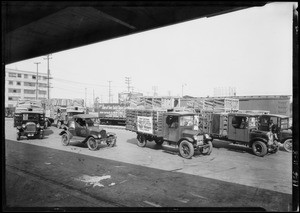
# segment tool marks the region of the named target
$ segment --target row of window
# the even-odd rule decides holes
[[[18,73],[10,73],[12,72],[8,73],[8,76],[14,78],[22,78],[22,74]],[[25,79],[26,78],[27,78],[31,76],[32,79],[36,79],[36,75],[23,74]],[[42,79],[41,78],[44,80],[48,79],[47,78],[46,76],[38,76],[38,79]]]
[[[30,82],[23,82],[23,85],[26,86],[30,86],[35,87],[36,85],[36,83]],[[38,83],[39,87],[43,87],[46,88],[47,86],[47,84],[43,83]],[[21,86],[21,82],[18,81],[17,80],[16,85]],[[8,83],[9,85],[13,85],[13,81],[9,81]]]
[[[16,101],[21,97],[8,97],[8,100],[11,101]],[[28,99],[35,100],[35,97],[24,97],[24,99]]]
[[[17,89],[9,88],[8,91],[8,93],[21,93],[21,89]],[[24,94],[35,94],[36,92],[36,90],[32,90],[24,89]],[[47,92],[42,90],[39,90],[39,94],[47,94]]]

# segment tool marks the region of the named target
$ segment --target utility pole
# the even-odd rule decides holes
[[[36,100],[38,100],[38,65],[42,62],[35,62],[33,63],[37,65],[37,69],[36,82]]]
[[[87,99],[87,88],[85,88],[85,107],[87,107],[87,103],[86,105]]]
[[[131,81],[130,77],[125,77],[125,84],[127,84],[127,87],[129,93],[130,91],[130,85]]]
[[[182,83],[182,98],[183,96],[183,87],[187,85],[186,84],[185,82],[183,85]]]
[[[112,97],[111,90],[111,82],[113,81],[108,81],[109,83],[109,103],[111,103],[111,95]]]
[[[50,76],[49,61],[49,60],[53,58],[50,58],[50,55],[52,54],[48,54],[46,59],[45,57],[44,60],[47,60],[47,71],[48,79],[47,77],[48,81],[48,101],[50,98],[50,82],[49,84]]]

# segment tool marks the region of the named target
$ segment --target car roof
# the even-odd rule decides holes
[[[74,115],[73,118],[83,118],[81,119],[90,118],[98,118],[98,116],[97,115],[89,114],[76,114],[78,115]]]
[[[273,117],[286,118],[287,118],[289,117],[285,115],[273,114],[264,114],[260,116]]]
[[[21,111],[19,112],[14,113],[16,114],[45,114],[43,112],[29,111]]]
[[[180,111],[182,112],[167,112],[166,115],[173,115],[180,116],[183,115],[181,116],[186,115],[196,115],[196,113],[190,112]]]

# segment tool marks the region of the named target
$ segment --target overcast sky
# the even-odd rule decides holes
[[[155,86],[158,95],[183,95],[200,96],[214,96],[214,89],[220,87],[226,88],[235,87],[237,95],[292,95],[292,5],[296,3],[283,2],[269,3],[263,7],[256,7],[209,18],[203,18],[128,36],[51,54],[50,69],[52,80],[51,98],[85,98],[85,87],[87,91],[88,106],[92,102],[93,94],[104,102],[108,102],[109,88],[109,81],[111,81],[111,92],[113,96],[113,101],[117,102],[119,92],[128,91],[125,82],[125,77],[130,77],[133,91],[141,92],[145,95],[153,95]],[[7,65],[7,68],[36,72],[36,62],[41,62],[38,72],[47,73],[47,62],[43,56],[35,58]]]

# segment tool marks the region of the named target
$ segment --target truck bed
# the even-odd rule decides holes
[[[145,109],[126,109],[126,125],[125,129],[130,131],[137,132],[142,132],[148,134],[154,135],[160,137],[164,136],[163,135],[163,116],[164,112],[167,112],[165,110]],[[138,116],[140,120],[142,118],[144,118],[147,122],[147,118],[149,122],[150,120],[149,124],[152,124],[149,129],[140,129],[143,127],[138,127]],[[141,126],[141,121],[140,124]]]

